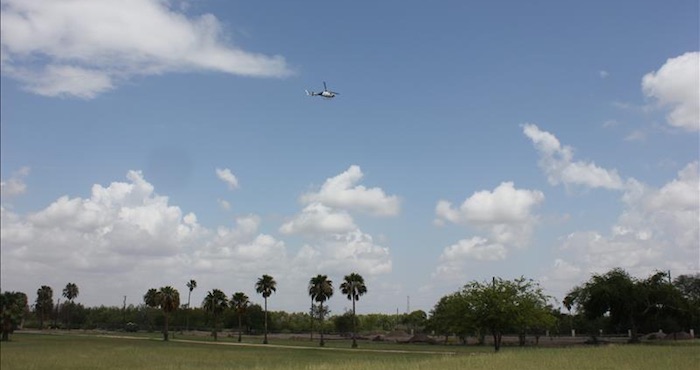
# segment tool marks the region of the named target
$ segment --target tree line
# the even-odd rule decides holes
[[[74,301],[80,293],[76,284],[69,282],[61,293],[65,301],[54,304],[53,291],[48,285],[40,287],[30,310],[26,294],[19,292],[5,292],[0,295],[3,340],[7,340],[12,330],[23,323],[27,326],[117,330],[162,330],[164,340],[168,340],[171,331],[210,330],[215,340],[224,327],[238,333],[239,342],[242,334],[263,334],[263,344],[268,342],[267,332],[309,333],[312,341],[314,331],[320,334],[319,346],[324,346],[324,334],[331,331],[346,334],[352,338],[352,346],[357,347],[357,333],[384,332],[399,328],[445,337],[456,337],[464,344],[470,336],[483,345],[487,336],[492,337],[495,351],[500,350],[503,334],[517,334],[523,346],[526,336],[559,335],[575,331],[590,336],[595,343],[601,331],[614,334],[631,333],[631,341],[637,341],[640,333],[662,331],[669,332],[693,329],[700,333],[700,274],[679,276],[672,280],[668,272],[657,272],[645,279],[636,279],[620,268],[601,274],[594,274],[587,282],[571,289],[561,303],[567,312],[556,309],[554,299],[546,295],[536,281],[524,278],[508,280],[495,277],[488,281],[471,281],[458,291],[441,298],[429,313],[420,310],[399,315],[374,314],[356,315],[356,303],[368,290],[361,275],[354,273],[345,276],[338,290],[352,303],[352,311],[328,317],[330,312],[326,303],[334,294],[333,282],[325,275],[320,274],[309,279],[308,289],[311,305],[309,312],[289,313],[282,311],[267,312],[267,301],[276,291],[276,282],[271,275],[263,275],[255,283],[256,292],[262,296],[265,305],[254,304],[243,292],[234,292],[230,297],[218,288],[207,293],[200,307],[191,307],[191,292],[197,287],[195,279],[185,283],[188,290],[187,303],[181,303],[179,291],[171,286],[149,289],[143,296],[143,304],[118,307],[86,307]]]

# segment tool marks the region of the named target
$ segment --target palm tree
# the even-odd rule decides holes
[[[267,334],[268,328],[267,321],[267,299],[272,293],[276,291],[276,282],[273,277],[265,274],[256,282],[255,288],[257,293],[262,294],[264,301],[264,309],[265,313],[264,318],[264,339],[263,344],[268,344]]]
[[[159,304],[158,303],[157,299],[158,291],[154,288],[150,288],[143,297],[144,298],[144,302],[148,307],[157,308]]]
[[[191,279],[186,285],[189,290],[188,295],[188,299],[187,308],[188,312],[186,318],[186,331],[189,331],[189,312],[191,309],[190,302],[191,292],[197,287],[197,283],[195,280]]]
[[[168,330],[169,314],[176,310],[180,305],[180,301],[179,292],[174,288],[170,286],[162,287],[154,294],[151,292],[156,290],[154,289],[149,290],[144,297],[147,305],[155,304],[152,307],[160,306],[164,314],[164,328],[163,333],[164,337],[164,341],[168,341],[169,332]]]
[[[352,348],[357,348],[356,335],[356,315],[355,302],[363,295],[367,292],[363,277],[356,273],[351,273],[350,275],[346,275],[343,282],[340,287],[342,293],[346,295],[349,300],[352,300],[353,324]]]
[[[63,290],[63,295],[70,303],[68,315],[68,329],[70,330],[71,326],[70,319],[71,319],[70,314],[70,309],[72,309],[73,304],[73,300],[78,296],[79,292],[78,286],[76,284],[72,283],[69,282]]]
[[[157,301],[158,293],[157,289],[151,288],[144,294],[143,299],[146,306],[155,309],[157,309],[159,305]],[[146,310],[146,316],[149,326],[149,331],[153,330],[153,317],[152,310]]]
[[[215,341],[218,341],[218,318],[221,313],[228,307],[228,301],[227,297],[224,292],[218,289],[214,289],[208,293],[204,300],[202,304],[205,311],[211,313],[213,320],[213,325],[214,327],[213,332]]]
[[[248,296],[242,292],[237,292],[233,294],[233,295],[230,301],[231,306],[237,314],[238,318],[238,342],[242,342],[242,337],[241,333],[242,329],[242,316],[245,312],[250,302]]]
[[[333,295],[332,281],[328,279],[327,275],[320,275],[320,274],[315,277],[311,278],[309,282],[309,294],[313,300],[319,303],[320,321],[320,346],[324,346],[323,327],[323,320],[324,314],[323,303]]]
[[[51,287],[45,285],[40,287],[37,291],[37,298],[35,302],[35,309],[39,317],[40,325],[40,329],[43,329],[43,325],[44,321],[48,315],[52,312],[53,308],[53,291]]]

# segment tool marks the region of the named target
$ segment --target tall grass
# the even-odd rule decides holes
[[[505,348],[499,353],[493,353],[482,348],[458,347],[455,355],[427,353],[442,350],[453,352],[454,347],[402,345],[383,344],[380,348],[364,342],[359,350],[308,347],[288,348],[275,347],[274,341],[268,346],[226,344],[222,345],[209,342],[164,342],[144,337],[128,339],[91,336],[27,334],[14,334],[13,341],[0,343],[0,366],[2,370],[25,369],[96,369],[152,369],[156,370],[185,369],[310,369],[314,370],[327,369],[347,370],[370,369],[539,369],[692,369],[697,370],[700,362],[700,341],[684,342],[674,345],[623,345],[599,347],[545,348]],[[379,352],[383,349],[399,350],[403,352]]]

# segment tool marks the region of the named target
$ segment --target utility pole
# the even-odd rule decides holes
[[[123,299],[123,328],[126,329],[126,300],[127,296],[125,295]]]

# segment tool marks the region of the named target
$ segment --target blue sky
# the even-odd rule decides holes
[[[345,275],[356,271],[365,277],[370,292],[358,305],[359,312],[404,312],[410,295],[410,309],[430,310],[438,299],[472,280],[526,276],[537,280],[557,300],[592,274],[620,266],[640,277],[662,268],[675,275],[700,272],[698,151],[699,27],[697,1],[535,2],[390,1],[376,2],[82,1],[2,0],[1,148],[2,202],[1,264],[2,289],[32,293],[41,285],[51,285],[57,293],[70,281],[81,287],[78,301],[89,305],[139,303],[147,288],[173,285],[183,293],[190,278],[200,283],[191,298],[197,305],[209,289],[246,292],[255,302],[254,281],[265,272],[277,278],[278,288],[269,309],[307,310],[306,283],[315,274],[327,274],[338,286]],[[304,89],[321,90],[323,81],[340,94],[333,100],[305,96]],[[339,292],[330,302],[334,314],[351,306]]]

